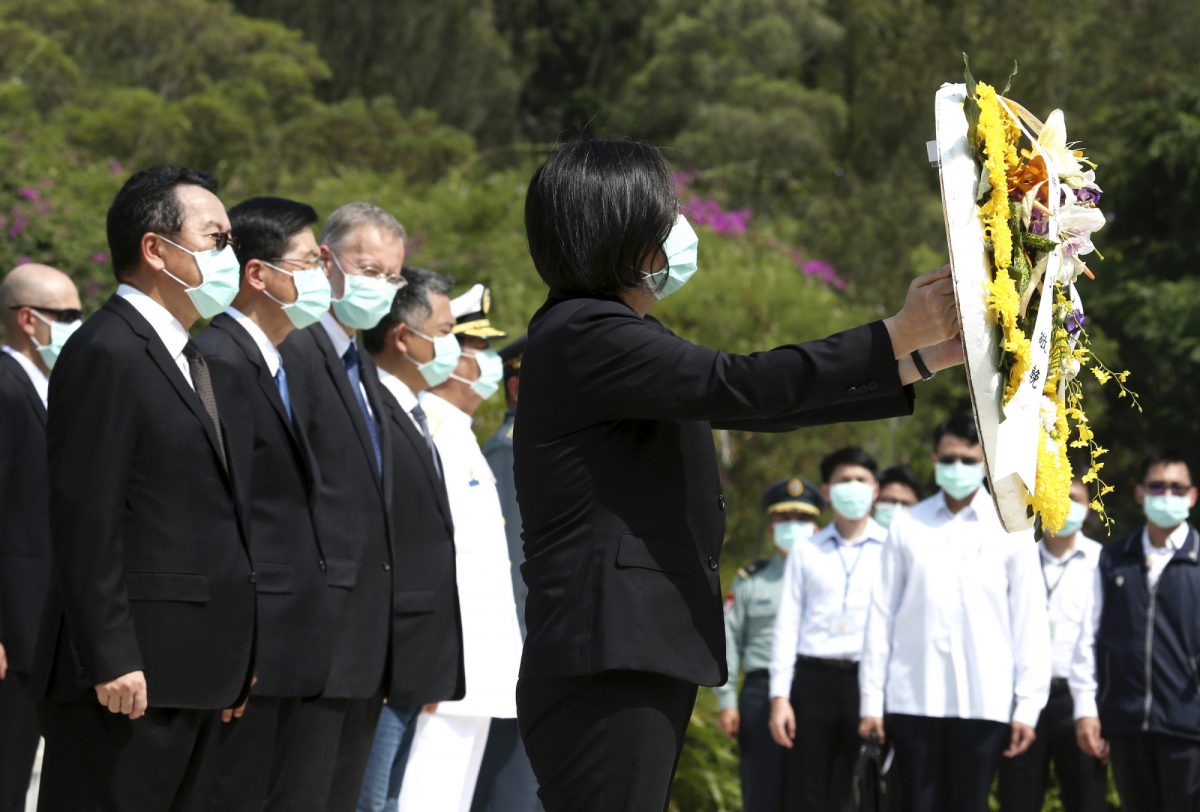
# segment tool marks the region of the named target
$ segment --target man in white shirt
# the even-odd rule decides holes
[[[939,491],[896,519],[883,550],[880,578],[869,611],[860,671],[861,707],[860,737],[888,738],[894,743],[905,808],[925,812],[980,812],[984,810],[1001,753],[1012,758],[1027,750],[1035,738],[1034,726],[1049,694],[1051,652],[1044,590],[1038,570],[1038,550],[1029,532],[1007,534],[1000,523],[990,496],[983,488],[983,453],[972,417],[959,414],[935,429],[933,459]]]
[[[1083,534],[1081,529],[1088,513],[1088,488],[1077,476],[1070,485],[1071,509],[1065,525],[1056,534],[1047,534],[1038,545],[1052,640],[1052,676],[1050,698],[1038,721],[1035,742],[1023,755],[1002,761],[999,773],[999,799],[1002,812],[1041,812],[1052,759],[1064,809],[1068,812],[1101,812],[1106,808],[1107,768],[1103,762],[1081,751],[1076,743],[1073,707],[1067,680],[1086,607],[1090,602],[1101,545]]]
[[[878,579],[881,553],[887,532],[868,515],[878,494],[876,461],[862,449],[847,447],[829,454],[821,463],[822,491],[833,509],[834,520],[813,537],[795,545],[785,567],[780,605],[776,620],[770,676],[771,715],[769,725],[772,738],[787,751],[784,787],[784,809],[824,810],[841,808],[849,798],[853,767],[860,742],[856,735],[859,714],[858,665],[872,588]]]
[[[1105,545],[1095,574],[1091,605],[1087,607],[1071,670],[1070,685],[1075,705],[1076,733],[1080,747],[1099,759],[1111,754],[1114,775],[1124,809],[1134,812],[1200,810],[1200,535],[1187,519],[1198,498],[1189,463],[1180,451],[1153,453],[1144,463],[1136,497],[1146,514],[1147,524],[1125,538]]]

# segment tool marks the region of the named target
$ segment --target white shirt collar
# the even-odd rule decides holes
[[[376,367],[380,381],[393,395],[406,413],[411,413],[418,404],[418,397],[404,381],[377,365]]]
[[[472,418],[456,406],[431,391],[423,391],[418,397],[421,404],[426,411],[435,413],[442,424],[449,424],[457,431],[470,431]]]
[[[950,508],[947,502],[947,497],[944,491],[939,491],[936,496],[940,497],[938,503],[938,511],[944,515],[952,517],[956,515],[968,520],[981,520],[990,514],[995,514],[990,493],[981,485],[976,491],[969,502],[956,514]]]
[[[333,346],[336,355],[341,359],[352,343],[352,338],[346,334],[343,327],[330,312],[326,311],[321,318],[320,323],[325,330]]]
[[[1088,545],[1096,545],[1097,543],[1087,539],[1081,532],[1077,532],[1072,546],[1060,557],[1056,557],[1049,549],[1044,538],[1038,542],[1039,554],[1044,564],[1060,566],[1075,558],[1088,557]]]
[[[30,359],[10,346],[6,344],[1,349],[17,361],[29,377],[43,405],[48,405],[48,376]]]
[[[162,342],[171,358],[177,359],[190,339],[189,333],[179,321],[162,305],[139,290],[122,282],[115,293],[126,300],[151,326]]]
[[[838,529],[835,521],[831,521],[829,524],[817,531],[813,538],[814,543],[819,544],[831,539],[835,544],[860,544],[868,542],[884,543],[888,535],[888,531],[871,517],[868,521],[865,534],[856,542],[851,542],[842,537]]]
[[[1189,523],[1185,520],[1171,532],[1162,548],[1155,547],[1151,542],[1147,526],[1143,526],[1142,543],[1144,555],[1149,556],[1159,555],[1166,556],[1172,556],[1186,543],[1189,532]]]
[[[239,310],[231,306],[225,312],[248,333],[255,343],[268,367],[271,377],[275,376],[281,363],[280,353],[259,325]]]

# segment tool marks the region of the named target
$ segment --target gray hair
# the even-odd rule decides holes
[[[333,212],[324,223],[321,239],[322,244],[329,245],[336,253],[347,238],[362,226],[374,226],[392,234],[401,240],[406,240],[406,231],[396,218],[384,209],[371,203],[361,201],[342,205]]]
[[[392,328],[401,323],[417,329],[433,312],[429,297],[431,293],[449,296],[454,284],[453,279],[449,276],[421,268],[406,267],[401,271],[406,283],[396,294],[389,312],[376,326],[362,332],[363,347],[371,354],[378,354],[385,344],[387,334]]]

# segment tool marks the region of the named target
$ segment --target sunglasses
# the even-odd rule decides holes
[[[1146,492],[1152,495],[1163,495],[1169,492],[1173,495],[1178,496],[1184,496],[1188,494],[1192,487],[1191,485],[1179,483],[1171,483],[1156,480],[1144,483],[1143,487]]]
[[[938,464],[951,465],[958,463],[965,465],[978,465],[982,463],[981,459],[963,456],[944,455],[938,457]]]
[[[34,305],[14,305],[9,308],[12,310],[18,310],[23,307],[28,307],[46,315],[52,316],[56,322],[65,323],[69,323],[82,319],[83,311],[79,309],[62,309],[50,308]]]

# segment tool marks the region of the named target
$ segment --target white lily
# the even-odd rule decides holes
[[[1061,181],[1072,188],[1078,189],[1085,184],[1084,168],[1067,140],[1064,115],[1060,109],[1055,109],[1046,120],[1038,137],[1038,144],[1047,157],[1049,164],[1058,174]]]

